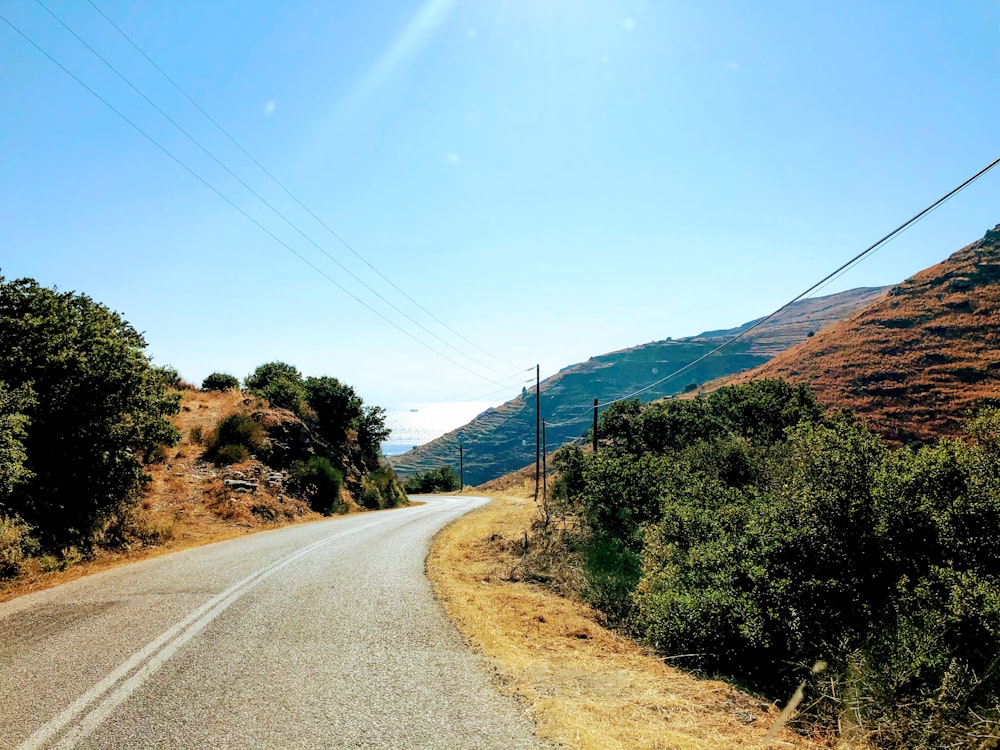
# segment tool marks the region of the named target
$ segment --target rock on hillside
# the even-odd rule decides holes
[[[853,318],[823,331],[753,371],[729,380],[739,383],[756,377],[779,377],[811,386],[823,403],[853,409],[878,432],[896,444],[958,434],[969,411],[1000,398],[1000,224],[981,239],[965,247],[941,263],[919,273],[890,290],[888,294]]]
[[[603,402],[634,392],[688,364],[758,321],[751,321],[735,329],[710,331],[689,338],[659,341],[594,357],[587,361],[566,368],[541,383],[541,410],[548,424],[547,447],[551,450],[584,434],[592,422],[590,410],[595,397]],[[464,444],[466,484],[481,484],[535,461],[535,400],[533,388],[526,398],[520,397],[482,414],[464,427],[390,460],[402,476],[450,464],[458,471],[459,442]],[[682,376],[667,381],[640,394],[644,402],[679,393],[692,383],[701,383],[760,365],[780,352],[806,339],[810,334],[853,314],[884,294],[886,288],[864,288],[798,302],[732,346],[692,368]]]
[[[148,467],[150,479],[146,486],[140,512],[130,532],[145,544],[161,544],[170,541],[185,543],[218,537],[220,530],[250,530],[321,517],[310,508],[308,493],[295,478],[295,465],[316,456],[326,457],[343,476],[339,507],[343,511],[406,503],[406,497],[390,472],[384,475],[377,486],[370,480],[371,474],[365,470],[361,446],[352,433],[342,445],[333,446],[319,436],[317,430],[286,409],[273,408],[247,393],[186,390],[181,392],[181,409],[173,420],[181,436],[178,445],[163,449],[160,462]],[[207,460],[206,443],[220,421],[231,414],[244,414],[261,426],[263,434],[258,446],[248,458],[235,465],[218,465]]]
[[[150,476],[139,508],[129,531],[136,538],[128,545],[158,546],[166,544],[185,545],[205,542],[248,531],[272,527],[296,521],[317,519],[322,517],[310,509],[309,504],[286,489],[288,474],[252,458],[237,466],[217,466],[204,459],[204,439],[224,416],[239,411],[246,412],[254,408],[253,400],[238,391],[219,392],[186,390],[181,393],[181,411],[172,419],[181,434],[177,446],[164,449],[161,462],[147,467]]]

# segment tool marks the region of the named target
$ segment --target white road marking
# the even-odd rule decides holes
[[[70,748],[94,731],[105,718],[159,669],[179,648],[196,635],[231,605],[259,584],[291,563],[318,548],[333,541],[379,525],[381,520],[332,535],[311,544],[253,573],[203,604],[126,660],[63,711],[45,724],[18,746],[16,750],[41,750],[64,732],[64,736],[53,747],[63,750]],[[66,731],[75,722],[75,726]]]

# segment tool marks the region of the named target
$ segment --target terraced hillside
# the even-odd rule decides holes
[[[602,355],[566,368],[541,383],[541,411],[548,424],[546,445],[550,450],[585,434],[592,422],[591,411],[594,397],[603,402],[631,393],[693,361],[737,333],[755,324],[754,320],[734,329],[711,331],[687,338],[654,342]],[[532,392],[487,411],[463,427],[390,460],[402,476],[449,464],[458,470],[459,444],[465,444],[465,483],[475,485],[495,478],[535,460],[535,396]],[[718,355],[709,358],[687,372],[641,394],[643,402],[680,393],[694,383],[702,383],[760,365],[781,352],[807,339],[813,333],[851,316],[881,297],[886,288],[863,288],[801,301]]]
[[[832,406],[850,408],[859,413],[868,424],[893,443],[907,443],[958,434],[969,411],[1000,398],[1000,224],[982,238],[891,289],[886,296],[851,319],[828,328],[758,368],[728,380],[739,383],[755,377],[780,377],[812,386],[821,401]]]

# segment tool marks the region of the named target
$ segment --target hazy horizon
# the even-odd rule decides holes
[[[504,401],[470,401],[466,402],[425,403],[421,402],[399,405],[394,408],[387,408],[387,425],[393,430],[390,439],[382,444],[383,454],[396,455],[428,442],[466,424],[488,408],[500,405]]]
[[[0,219],[6,231],[1,273],[85,294],[121,313],[148,340],[150,356],[195,383],[214,370],[242,376],[274,359],[351,384],[369,404],[514,398],[539,364],[543,378],[590,356],[646,342],[738,325],[771,312],[995,158],[998,3],[982,0],[958,3],[667,2],[392,0],[247,5],[237,1],[145,3],[107,0],[84,3],[10,0],[0,25],[0,105],[4,118]],[[898,283],[982,236],[999,222],[1000,172],[990,173],[823,291]]]

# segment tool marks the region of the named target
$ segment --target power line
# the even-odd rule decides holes
[[[637,396],[691,369],[703,361],[726,348],[775,317],[795,303],[817,290],[862,261],[984,175],[1000,163],[1000,156],[954,188],[884,236],[776,310],[708,352],[664,377],[630,393],[597,405],[600,408]],[[584,421],[581,417],[548,426],[564,426]],[[587,412],[591,411],[593,407],[587,407]]]
[[[534,380],[519,380],[501,388],[489,392],[480,394],[479,392],[486,388],[491,387],[489,384],[477,387],[452,396],[429,403],[429,405],[433,405],[449,403],[461,400],[473,394],[479,394],[475,397],[482,399],[495,394],[505,392],[517,386],[525,386]]]
[[[112,111],[152,144],[202,184],[218,196],[235,210],[328,281],[354,300],[410,338],[441,358],[479,378],[492,382],[488,378],[446,355],[413,334],[353,293],[254,218],[180,159],[88,85],[29,37],[1,13],[0,18],[21,37]]]
[[[463,335],[438,317],[406,292],[385,275],[303,202],[254,156],[192,97],[92,0],[88,0],[89,4],[159,73],[239,150],[249,159],[277,186],[339,242],[383,280],[410,302],[447,330],[476,349],[497,361],[511,368],[517,367],[480,346]]]
[[[850,269],[844,268],[846,269],[841,270],[833,275],[826,281],[821,284],[821,286],[817,287],[816,292],[821,290],[838,279]],[[912,223],[908,226],[906,226],[890,239],[894,239],[912,227]],[[935,206],[930,207],[928,213],[938,206]],[[864,258],[858,262],[863,262]]]
[[[871,245],[776,310],[714,349],[673,373],[630,394],[599,405],[604,406],[639,395],[664,382],[688,370],[709,357],[734,343],[799,301],[878,250],[896,236],[904,231],[995,167],[1000,161],[998,157],[970,177]]]
[[[506,374],[469,355],[416,320],[368,284],[337,259],[255,190],[218,158],[196,138],[168,114],[103,56],[40,0],[35,0],[37,4],[51,16],[67,31],[137,94],[219,166],[291,228],[311,244],[352,278],[396,312],[429,335],[472,362],[501,376]]]

